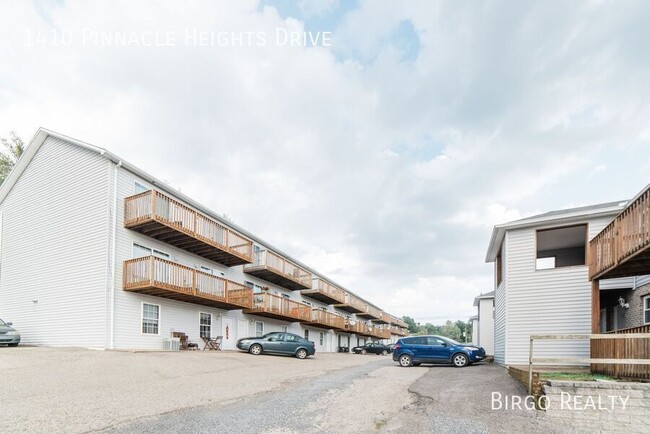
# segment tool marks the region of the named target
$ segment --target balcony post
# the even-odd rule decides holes
[[[197,276],[197,272],[196,270],[192,270],[192,285],[193,293],[194,295],[198,295],[198,286],[197,282],[198,282]]]
[[[596,334],[600,333],[600,299],[599,280],[596,279],[591,281],[591,304],[592,324],[591,328],[592,333]]]
[[[150,266],[149,275],[150,283],[153,287],[154,281],[154,276],[155,278],[154,271],[154,257],[152,256],[151,255],[149,259],[150,261]]]
[[[152,220],[155,220],[156,218],[156,191],[152,189],[151,192],[151,216]]]

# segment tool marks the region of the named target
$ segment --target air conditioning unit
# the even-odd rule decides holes
[[[180,338],[169,338],[163,340],[163,349],[167,351],[180,351]]]

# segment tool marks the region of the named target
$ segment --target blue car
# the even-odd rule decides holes
[[[393,360],[399,363],[403,367],[417,366],[423,363],[441,363],[452,364],[456,367],[464,367],[480,361],[484,360],[486,356],[485,350],[481,347],[471,344],[463,344],[449,338],[437,336],[413,336],[399,339],[395,346],[393,352]]]

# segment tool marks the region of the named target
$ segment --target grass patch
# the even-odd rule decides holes
[[[585,381],[608,380],[615,381],[616,378],[605,375],[588,373],[588,372],[581,373],[561,372],[545,372],[540,374],[542,380],[557,380],[580,381]]]

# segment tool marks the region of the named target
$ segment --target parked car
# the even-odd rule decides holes
[[[250,354],[259,355],[264,353],[271,354],[282,354],[294,356],[300,359],[304,359],[315,354],[315,347],[314,343],[296,334],[281,332],[272,332],[259,337],[254,337],[239,339],[236,345],[238,349],[249,352]]]
[[[15,347],[19,345],[21,339],[21,335],[16,329],[11,326],[14,325],[10,322],[5,322],[0,318],[0,346],[5,344],[11,347]]]
[[[357,354],[362,354],[371,353],[385,355],[391,353],[391,349],[389,346],[376,342],[372,342],[361,346],[353,347],[351,351]]]
[[[402,367],[417,366],[423,363],[450,363],[457,367],[464,367],[480,361],[484,360],[486,356],[485,350],[481,347],[471,344],[463,344],[449,338],[438,336],[413,336],[404,338],[398,340],[394,348],[393,355],[393,360],[399,363]]]

